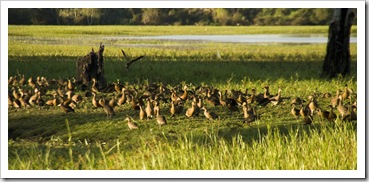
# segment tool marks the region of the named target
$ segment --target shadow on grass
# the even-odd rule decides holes
[[[107,59],[105,63],[105,72],[109,83],[119,78],[121,83],[128,82],[135,83],[147,80],[154,82],[162,82],[170,84],[175,84],[183,82],[199,85],[203,83],[208,84],[225,84],[230,81],[238,83],[242,80],[249,81],[267,80],[272,82],[280,79],[289,80],[322,80],[319,76],[323,62],[321,61],[303,61],[299,62],[285,61],[194,61],[188,60],[184,57],[174,61],[150,61],[150,57],[134,63],[129,71],[125,71],[123,62],[113,61]],[[155,121],[143,125],[143,130],[128,132],[127,127],[125,123],[120,123],[124,118],[125,114],[121,113],[116,117],[107,121],[105,113],[101,110],[98,112],[88,112],[65,114],[61,112],[40,113],[36,112],[29,114],[20,114],[15,116],[9,117],[8,135],[10,139],[23,139],[40,142],[48,141],[53,136],[60,136],[65,142],[68,137],[65,120],[68,118],[73,138],[76,141],[89,138],[90,142],[98,141],[99,139],[110,140],[114,144],[117,138],[125,142],[125,149],[133,150],[140,145],[139,137],[143,136],[147,139],[151,136],[157,136],[161,141],[164,137],[168,137],[167,141],[174,142],[182,135],[182,130],[178,129],[183,126],[189,127],[189,124],[175,123],[174,127],[177,133],[171,136],[163,136],[159,131],[153,134],[150,133],[150,129],[155,125]],[[22,60],[13,58],[9,58],[9,75],[23,74],[27,77],[31,76],[35,77],[41,75],[50,78],[59,78],[74,77],[76,72],[75,61],[78,58],[72,57],[22,57]],[[214,131],[218,137],[222,138],[229,142],[237,135],[240,134],[245,142],[251,145],[252,141],[256,141],[268,134],[268,129],[265,125],[248,127],[246,126],[223,126],[218,128]],[[312,126],[303,126],[299,123],[290,123],[288,124],[273,124],[283,136],[288,136],[290,128],[295,129],[300,127],[320,131],[320,124],[316,124]],[[192,137],[194,143],[203,144],[207,134],[203,132],[198,132]],[[356,70],[357,62],[353,61],[351,65],[351,73],[356,80]],[[163,131],[171,132],[168,127]],[[79,132],[76,136],[72,132]]]
[[[103,135],[103,132],[106,127],[115,127],[122,122],[125,117],[125,113],[121,112],[117,112],[115,116],[110,119],[107,119],[106,115],[102,108],[81,111],[77,109],[75,113],[65,113],[58,108],[52,108],[39,111],[35,108],[32,108],[27,111],[25,109],[19,110],[19,114],[15,113],[9,114],[8,129],[8,135],[9,139],[26,139],[31,141],[44,142],[50,140],[50,136],[58,136],[65,140],[68,139],[68,134],[66,120],[67,120],[73,136],[79,136],[75,139],[83,139],[84,135],[91,135],[85,138],[99,138],[98,135]],[[104,138],[109,138],[109,135],[113,135],[109,129],[110,133]],[[82,132],[77,135],[72,132],[76,131]]]
[[[112,82],[119,78],[121,82],[127,82],[134,83],[146,80],[154,82],[162,82],[170,84],[184,82],[196,84],[207,83],[225,83],[230,80],[235,81],[239,81],[243,80],[248,81],[264,80],[275,81],[279,79],[291,80],[289,79],[300,80],[322,79],[320,77],[323,60],[309,61],[228,61],[224,60],[208,61],[203,61],[189,60],[185,57],[180,57],[175,60],[161,61],[151,61],[150,58],[144,58],[132,65],[128,71],[124,68],[126,62],[116,61],[111,61],[111,58],[106,58],[105,63],[105,73],[108,81]],[[19,72],[27,77],[31,76],[35,77],[41,75],[50,78],[58,78],[75,77],[76,73],[76,65],[75,63],[76,57],[23,57],[21,58],[13,57],[9,59],[9,75],[15,75]],[[356,80],[356,71],[357,62],[352,60],[351,67],[351,74]]]

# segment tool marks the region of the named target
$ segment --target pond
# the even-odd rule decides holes
[[[117,39],[121,40],[128,39],[133,39],[156,40],[165,40],[186,41],[206,41],[211,42],[246,43],[297,43],[301,44],[306,43],[310,44],[323,43],[327,43],[328,39],[327,35],[319,34],[303,35],[281,34],[255,34],[251,35],[174,35],[152,36],[130,36],[108,37],[104,37],[107,39]],[[351,37],[350,40],[351,43],[357,43],[357,37]]]

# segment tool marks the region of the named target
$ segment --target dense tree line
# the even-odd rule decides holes
[[[151,8],[143,9],[145,8],[95,8],[58,8],[60,9],[50,8],[27,9],[23,8],[10,8],[8,14],[9,24],[26,25],[328,25],[333,15],[334,9],[314,8],[261,8],[257,9],[253,8],[191,8],[187,9],[183,8],[163,8],[159,9]]]

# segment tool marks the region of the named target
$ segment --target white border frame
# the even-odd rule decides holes
[[[1,178],[365,178],[365,104],[365,31],[365,1],[260,1],[127,1],[123,2],[113,1],[1,1],[1,97]],[[225,8],[328,8],[357,8],[357,58],[358,88],[357,92],[358,102],[357,145],[357,170],[293,170],[289,171],[267,170],[253,170],[239,171],[233,170],[219,171],[169,170],[171,171],[151,170],[144,170],[140,171],[134,170],[85,170],[81,171],[75,170],[68,171],[58,170],[46,171],[48,170],[8,170],[8,149],[7,145],[8,141],[7,131],[8,125],[8,107],[5,101],[7,96],[7,89],[8,69],[3,69],[8,67],[8,8],[72,8],[114,8],[118,7],[127,8]]]

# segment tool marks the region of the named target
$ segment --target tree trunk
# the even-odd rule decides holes
[[[104,45],[100,45],[100,47],[97,55],[92,48],[90,53],[83,57],[78,59],[76,62],[77,66],[77,75],[76,77],[77,81],[81,81],[85,86],[89,85],[93,78],[95,78],[98,89],[100,90],[104,89],[107,85],[105,77],[104,66],[103,57]]]
[[[325,76],[331,78],[335,77],[340,74],[344,77],[350,73],[350,61],[351,63],[350,54],[350,34],[352,22],[356,16],[354,10],[347,8],[342,8],[340,9],[336,9],[333,16],[333,20],[331,22],[329,27],[329,31],[327,49],[325,60],[323,64],[323,69],[322,76]]]

